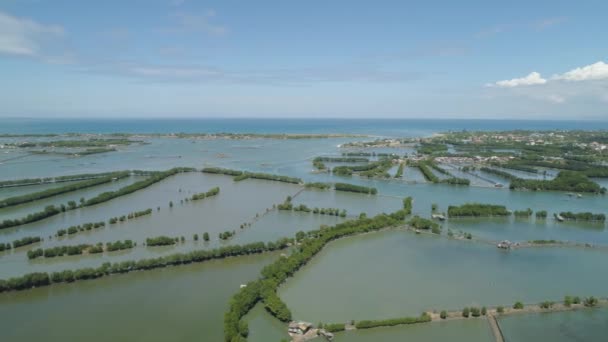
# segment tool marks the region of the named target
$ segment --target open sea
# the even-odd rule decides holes
[[[573,121],[521,120],[438,119],[270,119],[266,118],[226,119],[68,119],[0,118],[0,134],[49,133],[190,133],[216,133],[220,132],[243,133],[342,133],[365,134],[390,137],[401,136],[424,136],[443,131],[469,130],[476,131],[515,130],[608,130],[608,121]]]

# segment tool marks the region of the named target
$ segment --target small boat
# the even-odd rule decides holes
[[[580,193],[576,195],[578,199],[579,198],[582,198],[582,193],[581,195]]]

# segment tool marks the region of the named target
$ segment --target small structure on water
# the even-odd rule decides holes
[[[511,249],[511,247],[516,245],[508,240],[503,240],[497,244],[497,248],[504,249]]]
[[[437,220],[443,221],[445,220],[445,216],[442,214],[432,214],[432,218],[435,219],[439,219]]]
[[[291,334],[298,335],[303,335],[307,333],[312,327],[312,324],[307,322],[300,321],[296,322],[297,321],[291,321],[288,327],[288,331],[291,336]]]

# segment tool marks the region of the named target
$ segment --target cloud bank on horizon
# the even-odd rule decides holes
[[[427,3],[411,4],[387,0],[376,6],[340,1],[329,4],[319,1],[278,6],[271,1],[236,6],[224,2],[208,4],[184,0],[152,0],[148,5],[110,0],[103,4],[60,0],[52,4],[9,1],[0,6],[0,117],[40,116],[169,117],[403,117],[608,119],[608,48],[580,37],[606,35],[608,24],[601,15],[608,10],[608,3],[585,5],[564,2],[558,10],[547,12],[547,4],[516,1],[501,5],[474,1],[466,4],[449,4],[439,7]]]

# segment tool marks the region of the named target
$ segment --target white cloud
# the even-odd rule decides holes
[[[602,61],[589,65],[573,69],[563,74],[554,76],[553,79],[557,80],[576,81],[598,80],[603,79],[608,79],[608,65]]]
[[[495,82],[495,83],[488,84],[486,85],[492,87],[494,86],[498,87],[509,88],[521,86],[525,86],[545,84],[547,80],[542,78],[538,72],[531,72],[530,74],[524,77],[520,78],[516,78],[508,80],[504,80]]]
[[[64,31],[61,26],[53,25],[44,25],[29,19],[14,17],[0,11],[0,54],[33,57],[39,55],[43,46],[50,39],[60,37],[64,35]]]

